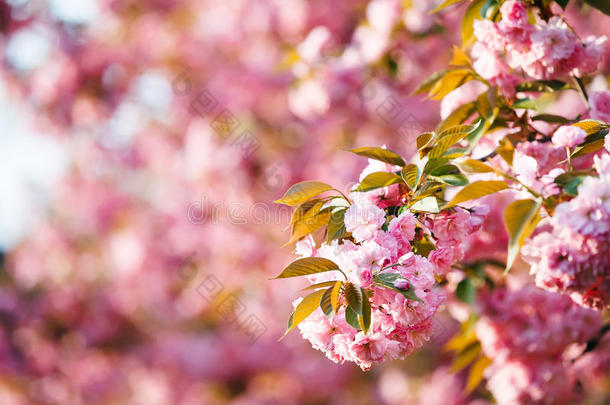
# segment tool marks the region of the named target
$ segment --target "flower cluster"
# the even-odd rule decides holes
[[[346,304],[327,314],[323,302],[312,314],[297,325],[302,335],[313,347],[324,352],[328,358],[336,362],[353,361],[365,371],[385,359],[403,358],[422,346],[433,334],[433,317],[444,300],[443,294],[435,284],[435,276],[445,275],[455,263],[462,259],[464,253],[459,242],[478,230],[488,209],[484,205],[470,211],[460,208],[444,211],[437,215],[413,212],[398,205],[390,206],[388,201],[403,201],[398,184],[368,192],[354,192],[350,194],[351,203],[345,211],[343,221],[348,237],[323,243],[318,247],[311,234],[297,243],[296,252],[306,260],[311,257],[328,259],[338,269],[307,275],[312,288],[333,288],[332,283],[344,276],[342,301]],[[361,293],[362,300],[370,300],[370,326],[352,321],[355,310],[348,293],[354,288]],[[379,166],[379,162],[369,159],[369,165],[363,172],[365,176],[375,167],[387,168],[392,165]],[[298,316],[300,306],[306,299],[296,300],[294,317]],[[422,249],[427,244],[428,250]]]
[[[587,306],[602,309],[610,304],[610,155],[606,153],[595,157],[594,167],[598,175],[585,177],[578,189],[578,195],[571,200],[558,205],[546,231],[541,232],[531,239],[524,249],[524,255],[531,264],[531,271],[536,277],[536,284],[540,287],[569,294],[575,301]]]
[[[496,289],[485,299],[482,317],[477,323],[475,329],[485,355],[494,360],[486,372],[488,379],[488,387],[499,404],[539,403],[543,400],[547,403],[573,403],[575,399],[574,385],[575,377],[562,363],[562,358],[568,355],[567,349],[573,344],[584,343],[598,334],[601,327],[601,316],[598,312],[578,306],[565,296],[543,291],[531,286],[517,289]]]
[[[491,83],[500,86],[506,95],[514,94],[514,85],[522,81],[514,73],[521,73],[530,78],[546,80],[560,78],[568,74],[579,76],[596,70],[604,54],[607,40],[605,36],[598,37],[589,36],[582,42],[565,22],[559,16],[553,16],[547,22],[535,14],[529,14],[534,10],[529,10],[524,2],[517,0],[505,1],[500,10],[502,16],[499,22],[483,19],[474,21],[474,31],[477,41],[471,51],[475,60],[473,66],[476,72]],[[535,24],[529,23],[535,18]]]

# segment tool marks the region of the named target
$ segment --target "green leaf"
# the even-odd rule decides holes
[[[324,293],[324,290],[318,290],[306,296],[297,306],[291,315],[288,322],[288,326],[286,331],[280,339],[282,339],[293,329],[301,322],[314,312],[317,307],[319,306],[321,298]]]
[[[606,15],[610,15],[610,3],[606,0],[584,0],[587,4],[593,7],[606,14]]]
[[[556,3],[564,10],[565,10],[569,2],[569,0],[555,0]]]
[[[468,178],[465,176],[461,174],[444,174],[446,175],[436,176],[434,177],[435,179],[444,183],[447,184],[454,186],[463,186],[469,183]]]
[[[550,123],[565,124],[569,123],[571,121],[561,116],[550,114],[539,114],[531,118],[532,121],[542,121]]]
[[[518,99],[514,101],[512,107],[516,109],[526,109],[537,110],[537,106],[535,100],[529,99],[530,98],[525,98],[523,99]]]
[[[274,201],[277,203],[293,206],[301,204],[323,192],[333,190],[333,187],[325,183],[314,181],[304,181],[291,186],[281,199]]]
[[[395,287],[394,282],[399,279],[406,279],[401,275],[397,273],[381,273],[374,276],[374,283],[379,286],[396,291],[400,293],[406,298],[410,300],[417,301],[421,301],[421,299],[416,295],[413,287],[410,282],[409,289],[405,290]]]
[[[477,199],[482,197],[508,188],[508,184],[503,181],[498,181],[492,180],[490,181],[476,181],[466,186],[456,194],[452,200],[448,204],[443,207],[445,209],[470,200]]]
[[[394,184],[403,182],[402,178],[394,173],[384,172],[375,172],[368,175],[361,181],[359,186],[352,191],[360,192],[364,192],[388,186]]]
[[[358,315],[358,322],[361,328],[366,335],[371,325],[371,306],[366,291],[360,287],[360,291],[363,299],[362,302],[362,315]]]
[[[439,168],[443,166],[448,163],[449,159],[445,157],[441,157],[443,158],[428,159],[424,166],[423,171],[426,174],[430,174]]]
[[[329,220],[327,230],[328,235],[327,238],[328,243],[335,239],[341,239],[347,236],[347,232],[345,228],[344,219],[346,209],[342,209],[332,213]]]
[[[334,306],[332,303],[332,298],[331,296],[333,291],[333,287],[331,287],[323,291],[320,302],[320,307],[323,312],[328,316],[330,316],[334,315]]]
[[[445,8],[450,6],[461,2],[465,0],[446,0],[443,2],[431,11],[430,10],[430,14],[436,13],[437,12]]]
[[[415,190],[419,183],[421,176],[419,169],[416,164],[409,164],[403,168],[401,172],[402,177],[411,190]]]
[[[396,153],[390,150],[377,147],[362,147],[349,151],[361,156],[380,161],[394,165],[400,166],[404,166],[405,164],[404,160]]]
[[[430,171],[430,175],[433,176],[439,176],[443,175],[450,174],[458,173],[458,167],[452,164],[448,164],[448,165],[441,166],[434,169],[434,170]]]
[[[422,198],[421,200],[416,201],[409,207],[411,211],[421,212],[438,213],[440,212],[438,204],[436,197],[432,196]]]
[[[458,283],[456,290],[456,294],[457,298],[466,303],[471,304],[473,303],[476,294],[476,290],[470,278],[466,277]]]
[[[518,84],[516,88],[517,92],[552,92],[560,90],[568,89],[569,87],[566,83],[561,81],[555,80],[537,80],[539,81],[526,82]]]
[[[504,217],[509,236],[509,241],[506,271],[510,270],[514,261],[515,260],[524,241],[527,237],[531,235],[540,219],[539,213],[542,202],[528,199],[516,200],[507,206]]]
[[[331,260],[319,257],[308,257],[295,260],[284,269],[275,279],[283,278],[296,277],[330,271],[339,270],[339,266]]]
[[[357,314],[348,306],[345,311],[345,316],[346,322],[357,330],[361,330],[361,329],[358,318],[358,314]]]
[[[488,165],[478,160],[472,159],[467,159],[461,162],[455,162],[463,172],[470,173],[479,173],[494,172],[494,169]]]
[[[480,19],[482,9],[484,5],[487,0],[475,0],[471,4],[466,11],[462,20],[461,29],[461,34],[463,47],[470,46],[474,41],[474,30],[473,25],[475,19]]]
[[[362,315],[362,303],[363,299],[361,291],[358,287],[351,283],[348,282],[344,284],[344,296],[349,308],[350,308],[358,315]]]

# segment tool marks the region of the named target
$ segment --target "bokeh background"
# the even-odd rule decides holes
[[[0,2],[0,247],[0,404],[140,404],[144,405],[287,404],[464,404],[485,401],[464,394],[465,375],[449,371],[450,355],[440,349],[458,327],[445,313],[437,320],[437,332],[426,348],[405,361],[389,363],[365,374],[352,364],[334,365],[294,332],[279,343],[299,282],[269,280],[291,260],[291,246],[282,248],[291,212],[272,203],[294,182],[314,178],[348,190],[366,162],[344,151],[352,147],[385,145],[406,156],[413,152],[415,135],[434,128],[440,117],[441,103],[410,95],[421,80],[450,61],[452,44],[459,44],[460,7],[430,16],[438,0],[390,2],[382,0],[7,0]],[[580,33],[610,34],[610,27],[602,16],[572,1],[567,16]],[[599,75],[595,86],[607,88],[606,77]],[[502,242],[503,228],[495,234]]]

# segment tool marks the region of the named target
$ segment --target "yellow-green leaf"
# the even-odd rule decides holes
[[[608,125],[601,121],[591,119],[587,119],[573,124],[573,126],[579,127],[587,132],[587,135],[591,135],[600,131],[603,129],[608,128]]]
[[[283,246],[286,246],[298,240],[307,235],[328,224],[331,216],[330,210],[316,211],[316,206],[314,206],[300,219],[294,224],[290,240]],[[312,215],[308,215],[311,211]]]
[[[320,307],[323,312],[327,315],[329,316],[334,314],[334,306],[332,305],[331,296],[333,289],[333,287],[329,287],[331,288],[326,289],[322,295],[321,298],[320,303]]]
[[[531,235],[540,219],[539,213],[542,202],[528,199],[516,200],[507,206],[504,217],[509,236],[509,241],[506,271],[510,270],[513,263],[517,256],[525,238]]]
[[[432,196],[422,198],[421,200],[416,201],[409,207],[411,211],[437,213],[439,212],[439,208],[438,203],[436,197]]]
[[[476,77],[476,74],[472,70],[463,68],[461,69],[455,69],[449,71],[438,81],[432,87],[429,93],[431,99],[438,100],[443,98],[452,91]]]
[[[419,151],[419,149],[421,149],[429,144],[430,140],[433,138],[434,134],[431,132],[427,132],[419,135],[416,140],[416,145]]]
[[[334,286],[337,281],[325,281],[327,282],[322,282],[310,285],[300,290],[302,291],[314,289],[325,288],[329,287]]]
[[[448,208],[469,200],[477,199],[482,197],[508,188],[508,184],[503,181],[498,181],[493,180],[489,181],[477,181],[469,184],[459,191],[449,203],[443,208]]]
[[[467,47],[471,45],[474,41],[474,30],[473,25],[475,19],[480,19],[481,15],[481,10],[487,0],[475,0],[467,9],[462,20],[461,31],[462,41],[463,47]]]
[[[327,237],[328,243],[335,239],[340,239],[347,236],[347,232],[345,228],[344,219],[346,209],[342,209],[336,211],[331,214],[328,224],[327,231],[328,236]]]
[[[331,293],[331,303],[333,307],[333,311],[336,313],[338,311],[339,307],[339,296],[340,294],[341,288],[343,284],[341,281],[337,281],[333,287],[333,289]]]
[[[496,149],[496,151],[511,167],[513,163],[514,150],[514,146],[507,137],[505,137],[499,141],[499,145]]]
[[[434,73],[423,80],[413,93],[414,95],[419,94],[429,93],[432,89],[444,76],[449,70],[441,70]]]
[[[384,172],[375,172],[366,176],[360,183],[360,184],[354,191],[360,192],[364,192],[373,190],[379,188],[385,187],[390,185],[403,182],[402,178],[394,173]]]
[[[404,160],[396,153],[390,150],[377,147],[362,147],[349,151],[361,156],[380,161],[394,165],[400,166],[404,166],[405,164]]]
[[[319,306],[321,298],[325,290],[318,290],[306,296],[297,306],[291,315],[289,319],[288,326],[286,331],[280,340],[282,339],[293,329],[301,322],[314,312],[317,307]]]
[[[361,288],[360,290],[362,298],[362,309],[361,314],[358,315],[358,321],[361,328],[366,335],[370,327],[371,323],[371,306],[367,295],[365,290]]]
[[[467,382],[465,389],[466,393],[469,394],[481,383],[485,369],[492,363],[492,360],[485,356],[486,355],[481,355],[473,364],[469,371]]]
[[[465,0],[446,0],[443,2],[431,11],[430,10],[430,14],[432,14],[442,10],[443,9],[450,6],[461,2]]]
[[[478,342],[469,346],[455,357],[451,365],[450,369],[453,373],[457,373],[469,365],[478,357],[481,352],[481,346]]]
[[[488,165],[478,160],[472,159],[467,159],[461,162],[455,162],[463,172],[470,173],[479,173],[494,172],[494,169]]]
[[[320,194],[327,191],[333,190],[333,187],[325,183],[314,181],[304,181],[291,186],[281,199],[274,201],[277,203],[293,206],[299,205]]]
[[[463,123],[477,111],[477,106],[475,101],[458,106],[453,112],[452,111],[449,115],[438,127],[437,130],[441,131],[446,129]]]
[[[402,177],[411,190],[415,190],[420,180],[421,174],[417,165],[413,164],[409,164],[402,169],[401,173]]]
[[[467,54],[459,47],[455,45],[453,47],[453,57],[450,63],[450,65],[457,66],[469,66],[471,65],[471,61]]]
[[[447,129],[440,134],[438,139],[435,145],[430,151],[428,155],[430,159],[437,158],[441,156],[452,146],[467,136],[472,127],[465,125],[459,125]]]
[[[339,270],[339,266],[329,259],[318,257],[308,257],[295,260],[284,269],[275,279],[284,278],[295,277],[320,273],[330,271]]]

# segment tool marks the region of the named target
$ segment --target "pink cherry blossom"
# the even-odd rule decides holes
[[[576,146],[583,142],[587,135],[587,132],[581,128],[574,126],[563,126],[557,129],[552,138],[553,144],[557,146],[567,147],[571,148]]]

